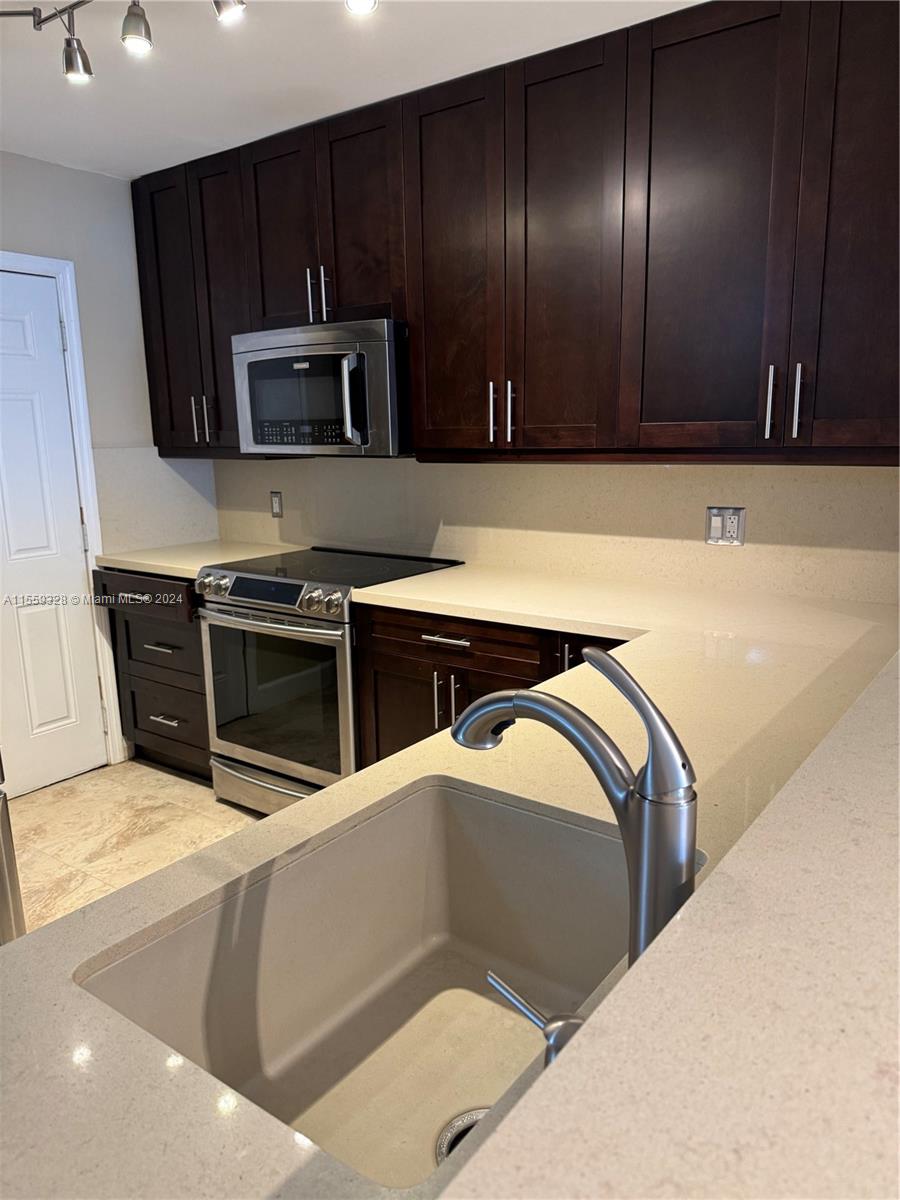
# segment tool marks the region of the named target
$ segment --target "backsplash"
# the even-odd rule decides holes
[[[411,460],[367,461],[313,459],[278,462],[218,462],[214,471],[221,538],[343,545],[464,558],[469,562],[601,577],[648,578],[688,587],[703,586],[875,602],[897,603],[898,472],[895,468],[675,465],[420,464]],[[707,546],[704,540],[705,507],[719,503],[747,507],[747,543],[744,547]],[[278,521],[269,515],[269,490],[282,490],[286,515]]]

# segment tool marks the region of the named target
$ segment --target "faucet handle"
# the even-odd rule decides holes
[[[648,752],[645,764],[637,773],[634,786],[636,793],[645,798],[658,801],[670,800],[677,802],[685,799],[684,790],[693,788],[696,778],[692,765],[680,741],[669,723],[644,690],[623,666],[608,653],[595,647],[586,647],[583,652],[583,659],[608,679],[629,702],[641,718],[648,735]]]
[[[519,1012],[540,1029],[546,1039],[545,1068],[552,1062],[578,1030],[584,1022],[584,1018],[573,1014],[561,1014],[548,1017],[534,1007],[501,978],[489,970],[487,974],[488,983],[516,1008]]]

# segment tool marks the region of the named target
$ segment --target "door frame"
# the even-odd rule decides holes
[[[92,573],[96,565],[96,556],[102,552],[102,538],[94,463],[74,265],[73,261],[0,250],[0,271],[48,277],[55,281],[58,304],[65,331],[63,355],[78,488],[84,528],[86,532],[85,565],[87,593],[92,594]],[[94,641],[108,765],[129,759],[128,745],[123,735],[118,704],[115,665],[111,640],[109,612],[103,607],[96,604],[93,608]]]

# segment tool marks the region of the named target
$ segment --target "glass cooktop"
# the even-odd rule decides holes
[[[323,583],[353,587],[362,587],[422,574],[462,564],[461,560],[442,559],[345,550],[325,547],[312,547],[307,549],[218,564],[222,568],[240,574],[286,579],[298,582]]]

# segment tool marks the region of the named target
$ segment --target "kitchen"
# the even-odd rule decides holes
[[[489,2],[248,3],[82,4],[1,22],[0,278],[2,285],[3,717],[3,1106],[0,1190],[10,1196],[378,1196],[397,1189],[447,1196],[897,1196],[897,95],[897,6],[887,3]],[[306,45],[302,86],[291,48]]]

